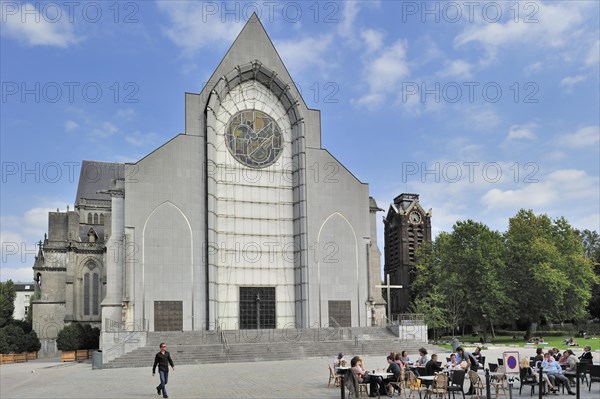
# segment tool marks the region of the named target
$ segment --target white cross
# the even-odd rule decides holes
[[[401,285],[390,285],[390,276],[388,273],[386,276],[386,280],[387,284],[385,285],[375,285],[376,288],[386,288],[387,290],[387,311],[388,315],[387,316],[390,323],[391,321],[391,305],[390,290],[393,288],[403,288],[403,286]]]

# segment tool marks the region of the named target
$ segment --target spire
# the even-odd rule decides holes
[[[258,60],[262,65],[275,72],[280,79],[286,83],[292,83],[293,80],[256,13],[253,13],[248,20],[212,75],[208,82],[202,90],[201,94],[201,98],[208,99],[209,93],[220,78],[227,74],[241,65],[247,64]],[[302,98],[293,87],[295,98]]]

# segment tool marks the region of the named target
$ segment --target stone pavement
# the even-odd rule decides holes
[[[333,359],[333,353],[331,358],[248,363],[189,365],[178,366],[175,358],[175,371],[170,373],[168,390],[170,398],[340,398],[340,388],[327,388],[328,372],[327,366]],[[56,360],[39,359],[25,363],[0,365],[0,398],[44,398],[158,398],[155,388],[158,383],[158,376],[152,377],[151,373],[152,359],[148,359],[148,367],[115,369],[92,370],[90,361],[79,363],[61,363]],[[384,357],[373,357],[365,356],[364,361],[366,368],[383,368],[387,365]],[[504,350],[516,350],[516,348],[492,348],[482,351],[487,360],[499,358]],[[598,399],[600,384],[594,383],[590,394],[586,387],[582,391],[581,399]],[[519,349],[522,356],[533,355],[534,349]],[[597,362],[600,358],[600,353],[594,352],[594,358]],[[529,398],[529,390],[523,393],[523,398]],[[518,387],[513,393],[514,398],[518,398]],[[416,358],[416,354],[411,354],[411,358]],[[440,353],[442,359],[446,356]],[[570,396],[560,395],[565,398]]]

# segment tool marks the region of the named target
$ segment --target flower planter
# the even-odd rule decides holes
[[[34,360],[38,358],[38,353],[37,351],[35,352],[28,352],[27,355],[27,360]]]
[[[88,359],[88,350],[86,349],[82,349],[84,350],[78,350],[76,351],[76,355],[77,361],[84,360]]]
[[[61,351],[61,362],[73,362],[77,360],[76,353],[76,351]]]
[[[0,362],[1,364],[5,364],[14,363],[14,354],[1,354],[0,357]]]
[[[14,362],[17,363],[26,362],[27,360],[27,354],[26,352],[22,352],[24,353],[14,354]]]

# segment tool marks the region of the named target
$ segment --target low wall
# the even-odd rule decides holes
[[[408,320],[403,322],[399,325],[389,325],[388,328],[390,330],[402,341],[414,341],[426,343],[428,342],[428,330],[426,324],[414,323]]]
[[[119,332],[101,332],[101,338],[100,336],[102,355],[102,363],[107,363],[136,349],[140,347],[146,346],[147,338],[147,332],[141,331],[134,331],[130,332],[124,331]]]

